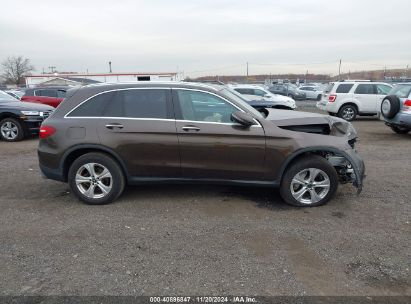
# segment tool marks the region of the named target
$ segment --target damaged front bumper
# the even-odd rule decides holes
[[[343,151],[339,151],[335,154],[328,156],[327,160],[336,168],[342,182],[352,182],[355,187],[357,187],[357,194],[361,193],[363,186],[363,180],[365,177],[365,166],[363,161],[354,149],[350,149]]]

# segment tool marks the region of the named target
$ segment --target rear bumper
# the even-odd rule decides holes
[[[391,125],[403,127],[407,128],[411,128],[411,114],[407,114],[402,112],[400,112],[392,119],[385,119],[386,124],[390,126]]]
[[[63,176],[63,171],[60,169],[55,169],[49,168],[41,164],[39,164],[41,172],[44,178],[50,179],[58,181],[65,182],[65,180]]]

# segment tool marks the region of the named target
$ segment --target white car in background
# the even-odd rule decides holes
[[[373,82],[365,80],[360,80],[352,81],[348,80],[339,82],[331,83],[324,93],[321,101],[317,102],[317,108],[326,111],[331,115],[336,115],[348,121],[356,120],[357,115],[367,116],[378,115],[380,112],[381,102],[392,88],[392,85],[381,82]]]
[[[302,86],[298,88],[302,91],[305,93],[306,93],[306,98],[309,99],[313,99],[318,101],[321,100],[323,92],[319,87],[315,86]]]
[[[296,109],[296,105],[295,100],[289,97],[280,95],[274,94],[265,89],[264,87],[256,85],[241,85],[230,85],[230,89],[231,88],[240,94],[246,99],[250,101],[250,105],[257,107],[259,102],[263,104],[270,104],[270,107],[274,108],[285,109],[289,109],[293,110]]]

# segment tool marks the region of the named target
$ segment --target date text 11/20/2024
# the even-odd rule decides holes
[[[150,303],[257,303],[257,299],[253,297],[243,296],[231,296],[233,297],[223,296],[220,297],[216,296],[197,296],[193,297],[185,296],[159,296],[157,297],[150,297]]]

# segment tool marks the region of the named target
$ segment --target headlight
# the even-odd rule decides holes
[[[38,111],[21,111],[22,114],[28,116],[36,116],[40,115],[40,112]]]

